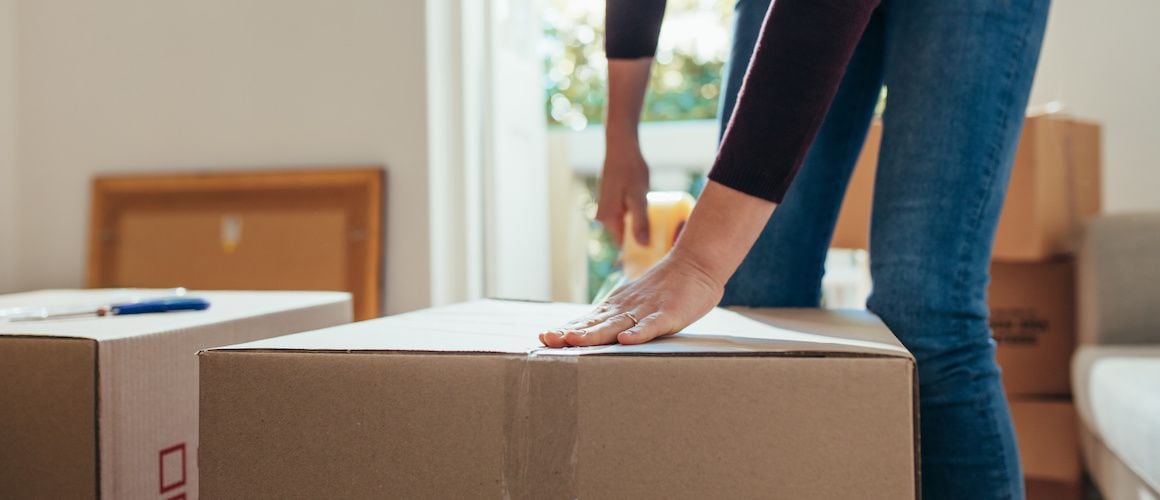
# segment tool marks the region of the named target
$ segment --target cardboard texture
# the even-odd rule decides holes
[[[1082,469],[1076,411],[1072,402],[1068,400],[1034,400],[1013,398],[1009,402],[1020,452],[1024,475],[1027,479],[1072,485],[1082,483]]]
[[[991,312],[990,325],[997,343],[996,358],[1002,370],[1005,387],[1009,396],[1066,396],[1070,394],[1070,361],[1076,346],[1074,261],[1069,258],[1035,263],[993,263],[991,269],[991,281],[988,292],[988,299]]]
[[[997,260],[1032,261],[1073,253],[1084,218],[1101,212],[1101,132],[1098,124],[1056,114],[1027,116],[1016,155],[1005,204],[999,221],[992,256]],[[872,125],[863,150],[851,178],[830,246],[838,248],[868,249],[873,186],[882,131],[881,121],[875,121]]]
[[[198,498],[197,456],[198,445],[196,352],[204,348],[343,324],[351,320],[350,295],[337,292],[195,292],[212,303],[206,311],[0,323],[0,465],[0,498]],[[0,309],[37,306],[69,307],[106,304],[161,294],[160,290],[55,290],[0,296]]]
[[[1069,482],[1046,481],[1030,479],[1025,482],[1025,488],[1026,500],[1080,500],[1084,498],[1084,485],[1083,481]]]
[[[201,486],[207,498],[295,497],[406,498],[588,498],[631,497],[915,498],[918,484],[914,360],[881,323],[868,313],[813,310],[716,310],[681,334],[640,346],[552,349],[540,347],[535,334],[586,312],[592,306],[498,301],[479,301],[201,352]]]

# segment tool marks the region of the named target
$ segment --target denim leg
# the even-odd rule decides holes
[[[848,181],[864,141],[882,83],[883,23],[880,14],[874,14],[852,58],[834,101],[791,187],[753,247],[726,286],[722,304],[761,307],[815,307],[819,305],[825,257]],[[734,43],[727,69],[720,119],[723,129],[730,116],[760,29],[769,4],[768,0],[738,0],[736,7]]]
[[[885,0],[886,34],[884,67],[888,96],[874,197],[870,254],[874,288],[868,303],[916,357],[919,371],[923,494],[924,498],[1023,498],[1023,485],[1017,449],[988,324],[986,295],[991,247],[1008,180],[1042,40],[1048,0]]]

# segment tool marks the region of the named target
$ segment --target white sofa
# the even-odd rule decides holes
[[[1104,497],[1110,500],[1160,500],[1160,330],[1160,213],[1107,216],[1095,219],[1088,225],[1078,260],[1078,302],[1079,348],[1072,362],[1073,393],[1080,418],[1080,440],[1088,473]]]

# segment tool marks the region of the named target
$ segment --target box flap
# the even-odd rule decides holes
[[[642,345],[632,346],[615,345],[586,348],[550,349],[542,347],[537,338],[539,331],[561,325],[590,311],[591,305],[490,300],[483,300],[430,309],[326,329],[225,347],[213,350],[288,350],[303,351],[426,352],[527,353],[558,356],[586,355],[730,355],[822,356],[831,355],[876,356],[910,358],[910,354],[875,316],[863,311],[840,311],[816,309],[717,309],[679,334]]]
[[[101,341],[162,333],[307,307],[349,301],[349,294],[344,292],[230,291],[190,291],[189,295],[206,298],[212,304],[208,310],[200,311],[106,317],[86,317],[36,321],[0,322],[0,336],[33,336],[86,338]],[[34,307],[93,307],[165,295],[167,290],[133,289],[96,289],[92,290],[48,290],[0,296],[0,310]]]

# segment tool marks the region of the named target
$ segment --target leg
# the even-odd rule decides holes
[[[916,356],[919,371],[923,491],[926,498],[1022,498],[1022,479],[1017,450],[989,329],[986,296],[990,251],[1044,31],[1048,0],[945,2],[941,0],[886,0],[885,82],[889,91],[875,191],[870,254],[875,287],[868,304]]]
[[[818,307],[825,257],[848,181],[866,134],[882,84],[883,22],[877,13],[868,26],[847,70],[834,101],[796,179],[747,257],[726,286],[722,305]],[[729,118],[768,6],[770,1],[738,0],[736,7],[734,44],[728,66],[720,118],[723,130]]]

